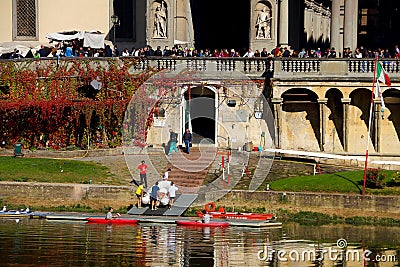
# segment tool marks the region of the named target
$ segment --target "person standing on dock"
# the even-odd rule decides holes
[[[170,187],[168,188],[169,204],[169,209],[171,209],[174,202],[174,200],[176,196],[176,191],[178,190],[178,186],[177,188],[174,183],[171,181]]]
[[[152,210],[157,210],[158,203],[159,199],[159,191],[160,189],[158,185],[158,182],[156,182],[155,185],[152,186],[150,196],[151,206]]]
[[[140,183],[135,193],[137,197],[137,207],[140,209],[142,206],[142,200],[144,192],[144,188],[143,183]]]
[[[164,174],[163,178],[162,179],[163,181],[167,181],[169,177],[169,173],[171,170],[171,168],[168,168]]]
[[[140,174],[140,183],[144,185],[146,189],[148,188],[147,185],[147,172],[148,166],[146,165],[144,160],[142,160],[138,167]]]

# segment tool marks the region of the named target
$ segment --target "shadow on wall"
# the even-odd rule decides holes
[[[364,123],[365,127],[365,129],[368,129],[369,123],[370,106],[371,102],[371,90],[369,89],[363,88],[359,88],[350,93],[350,99],[351,97],[350,105],[356,107],[362,112],[360,118]],[[375,127],[371,126],[371,137],[376,136]],[[376,146],[375,142],[372,142],[375,150],[376,150]],[[371,140],[375,140],[375,138],[371,138]]]
[[[333,122],[342,147],[343,149],[344,147],[344,134],[343,130],[344,125],[343,118],[343,105],[341,101],[343,97],[343,95],[341,91],[335,88],[328,90],[326,94],[327,102],[327,106],[330,111],[330,116],[327,118]]]
[[[397,138],[400,142],[400,91],[397,89],[389,89],[383,92],[384,101],[386,106],[386,108],[390,111],[390,115],[386,118],[392,122],[394,127],[397,134]]]
[[[282,109],[283,111],[293,113],[306,112],[306,120],[308,120],[311,126],[316,140],[319,145],[321,143],[320,124],[320,118],[319,105],[317,101],[318,97],[314,92],[305,88],[294,88],[285,92],[282,96],[283,102]],[[292,125],[293,132],[296,132],[296,125]],[[324,149],[321,146],[320,150]]]

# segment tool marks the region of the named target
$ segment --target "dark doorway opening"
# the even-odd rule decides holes
[[[117,40],[135,41],[136,38],[135,33],[133,26],[134,26],[136,7],[135,9],[136,4],[136,0],[114,0],[113,5],[114,11],[114,15],[117,15],[120,22],[118,26],[115,26],[115,36]]]
[[[215,134],[214,136],[215,128],[215,120],[213,120],[209,118],[204,117],[200,117],[192,120],[193,139],[193,143],[198,144],[204,139],[206,139],[213,144],[215,143]]]
[[[193,138],[192,143],[197,144],[207,139],[207,142],[214,144],[216,139],[215,134],[215,119],[216,115],[215,108],[215,93],[211,90],[207,88],[203,87],[197,87],[192,89],[189,91],[185,92],[186,105],[185,112],[185,129],[190,128],[188,121],[190,120],[192,131]],[[188,116],[188,111],[190,114],[190,119]]]
[[[195,45],[196,49],[229,49],[233,48],[237,51],[247,50],[249,43],[250,13],[250,1],[237,1],[237,2],[230,0],[190,0],[195,36]]]

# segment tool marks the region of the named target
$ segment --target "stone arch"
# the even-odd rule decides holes
[[[261,0],[256,3],[254,8],[256,16],[252,19],[254,19],[254,24],[256,28],[255,33],[255,38],[258,39],[272,39],[272,20],[273,22],[272,16],[273,18],[272,11],[273,11],[271,3],[269,1]],[[260,15],[263,11],[265,7],[265,12],[268,20],[264,25],[262,29],[261,26],[257,25],[259,24]]]
[[[287,133],[282,132],[282,136],[286,136],[288,139],[288,143],[293,145],[292,149],[303,149],[313,151],[319,151],[320,149],[321,134],[320,127],[320,113],[317,94],[311,90],[306,88],[293,88],[284,92],[281,96],[283,100],[282,105],[282,110],[285,114],[285,118],[287,126]]]
[[[344,148],[344,123],[343,119],[344,113],[343,105],[341,101],[343,97],[343,93],[337,88],[331,88],[326,92],[325,97],[327,100],[327,108],[329,109],[330,113],[327,120],[332,122],[334,127],[333,127],[332,131],[328,131],[327,141],[332,140],[332,151],[335,151],[335,143],[334,141],[336,137],[339,139],[342,148]],[[332,138],[328,138],[332,135]],[[331,134],[328,132],[332,132]]]
[[[300,103],[311,103],[309,102],[317,103],[318,98],[319,98],[317,94],[311,89],[307,88],[292,88],[285,91],[281,94],[281,98],[283,99],[283,103],[295,103],[293,102]]]

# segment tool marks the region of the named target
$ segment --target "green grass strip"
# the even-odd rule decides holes
[[[38,158],[19,158],[5,157],[0,157],[0,181],[38,182],[53,183],[88,183],[91,179],[93,183],[102,184],[111,175],[107,167],[93,162],[85,162],[73,160]]]

